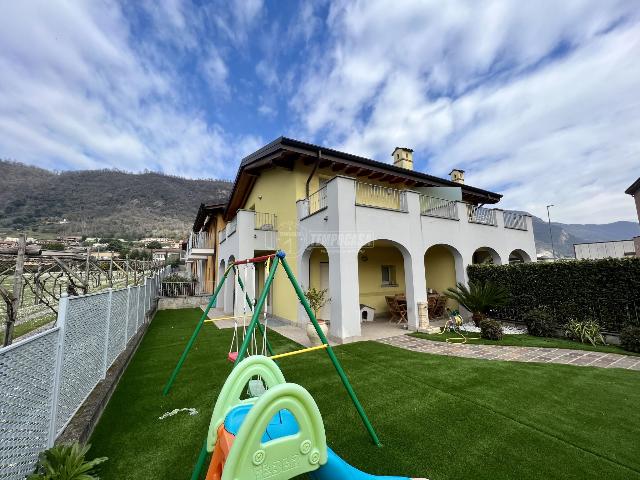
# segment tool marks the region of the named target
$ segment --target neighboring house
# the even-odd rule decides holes
[[[385,295],[406,294],[409,329],[417,329],[417,302],[427,302],[427,288],[441,292],[466,280],[466,266],[472,263],[530,262],[536,258],[531,216],[526,214],[483,207],[500,202],[501,195],[465,184],[463,170],[451,171],[451,181],[413,170],[413,150],[397,147],[393,153],[394,164],[389,164],[287,138],[281,137],[242,160],[227,206],[209,211],[202,205],[192,232],[192,238],[206,231],[204,217],[215,215],[218,233],[215,251],[216,278],[220,278],[230,261],[267,254],[282,249],[303,288],[315,287],[328,289],[331,301],[320,313],[320,317],[330,321],[330,334],[334,339],[343,340],[361,335],[360,304],[372,305],[378,316],[387,310]],[[307,319],[284,273],[280,272],[275,278],[269,301],[270,312],[276,317],[304,324]],[[216,305],[231,313],[234,309],[234,282],[232,278],[220,294]],[[247,280],[250,297],[260,292],[265,278],[263,265]],[[192,259],[202,259],[192,246]],[[240,314],[241,303],[237,302],[235,314]]]
[[[575,259],[592,259],[615,258],[621,258],[636,257],[636,251],[633,240],[623,240],[619,241],[598,242],[574,244]]]
[[[212,293],[215,285],[219,260],[217,254],[219,247],[217,232],[225,226],[224,217],[225,204],[201,204],[187,241],[185,261],[191,272],[192,277],[198,280],[198,292],[203,293]]]
[[[637,211],[638,219],[640,223],[640,178],[639,178],[624,192],[634,197]],[[636,256],[640,257],[640,236],[633,238],[635,248]]]
[[[181,260],[184,260],[185,256],[184,251],[180,248],[164,248],[160,249],[152,249],[152,259],[155,261],[166,261],[172,257],[177,257]]]

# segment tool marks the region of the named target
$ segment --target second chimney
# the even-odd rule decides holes
[[[456,183],[463,184],[465,183],[464,178],[464,170],[457,169],[453,169],[450,173],[451,181],[455,182]]]

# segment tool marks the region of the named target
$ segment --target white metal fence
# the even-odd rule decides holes
[[[144,285],[86,295],[61,298],[55,327],[0,350],[0,480],[19,480],[33,472],[39,453],[51,446],[98,383],[104,379],[109,368],[146,321],[145,316],[153,307],[162,280],[169,270],[165,269],[146,279]]]
[[[406,192],[402,190],[378,185],[360,182],[356,182],[356,198],[355,205],[395,210],[403,212],[407,212],[407,207]]]
[[[420,195],[420,199],[421,213],[422,215],[448,219],[458,220],[458,210],[456,201],[433,197],[425,195]]]
[[[503,215],[504,221],[504,227],[510,229],[527,230],[526,216],[518,212],[510,211],[504,211]]]
[[[492,226],[497,226],[496,214],[496,210],[492,209],[488,209],[483,207],[471,205],[467,205],[468,221],[471,223],[475,223]]]

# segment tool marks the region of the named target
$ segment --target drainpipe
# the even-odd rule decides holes
[[[317,158],[313,168],[309,176],[306,181],[305,190],[306,194],[306,198],[308,198],[310,193],[309,188],[310,182],[313,176],[316,172],[319,166],[320,161],[322,156],[320,148],[317,153]]]

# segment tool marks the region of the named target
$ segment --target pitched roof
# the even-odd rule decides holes
[[[640,176],[625,192],[626,194],[633,195],[640,190]]]
[[[202,203],[199,208],[192,229],[195,232],[199,232],[208,222],[212,215],[216,213],[216,212],[223,213],[226,207],[227,203],[218,203],[206,204]]]
[[[280,137],[242,159],[241,163],[236,176],[225,214],[228,218],[232,217],[236,210],[242,206],[255,181],[257,171],[267,166],[281,166],[292,168],[293,162],[301,157],[305,159],[305,163],[310,164],[320,160],[320,167],[326,167],[331,166],[336,173],[342,172],[346,174],[369,175],[374,178],[392,183],[403,183],[408,186],[418,187],[431,186],[460,187],[463,193],[463,198],[478,203],[497,203],[503,195],[427,174],[333,149],[286,137]]]

